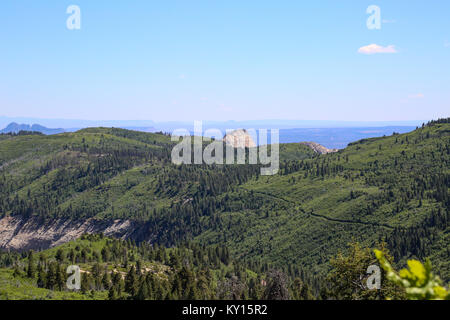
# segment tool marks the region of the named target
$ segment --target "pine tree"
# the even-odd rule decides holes
[[[34,261],[34,255],[32,250],[31,249],[28,255],[28,259],[27,276],[30,278],[34,278],[35,276],[36,269]]]
[[[63,263],[65,258],[65,255],[62,249],[58,249],[56,254],[55,256],[56,260],[60,263]]]
[[[136,299],[139,300],[145,300],[148,298],[149,294],[147,283],[143,277],[142,276],[139,282],[139,288]]]
[[[136,294],[137,288],[137,284],[136,273],[134,265],[132,265],[129,271],[126,276],[125,281],[125,292],[129,293],[131,296],[135,296]]]
[[[40,288],[45,288],[46,286],[46,278],[45,273],[41,268],[38,272],[37,286]]]
[[[91,285],[90,276],[88,273],[85,273],[81,278],[81,287],[80,289],[83,294],[86,294],[89,290]]]
[[[289,292],[287,286],[287,277],[282,271],[278,270],[271,270],[268,275],[268,281],[266,290],[264,294],[264,300],[289,300]]]
[[[58,265],[56,271],[56,285],[59,290],[63,290],[66,280],[66,274],[63,269],[62,266]]]
[[[110,286],[108,293],[108,299],[111,300],[117,300],[118,296],[115,286]]]
[[[56,263],[52,262],[51,264],[50,262],[49,268],[47,274],[46,288],[49,289],[53,290],[57,284],[57,270]]]
[[[21,271],[18,264],[16,263],[14,266],[13,277],[18,277],[22,276],[22,272]]]
[[[101,283],[102,281],[102,286],[104,290],[109,290],[109,289],[111,285],[111,279],[109,274],[106,270],[104,274]]]

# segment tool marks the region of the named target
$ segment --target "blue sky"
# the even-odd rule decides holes
[[[159,121],[178,120],[252,120],[275,119],[371,121],[422,120],[449,116],[450,104],[450,1],[435,1],[357,1],[353,0],[327,1],[152,1],[48,0],[44,1],[2,0],[0,4],[0,116],[108,120],[146,119]],[[73,3],[81,8],[81,30],[68,30],[66,9]],[[370,5],[381,7],[381,30],[368,30],[366,8]],[[386,48],[393,53],[362,54],[357,50],[372,44],[378,45],[367,49]]]

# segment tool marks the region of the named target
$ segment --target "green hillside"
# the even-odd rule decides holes
[[[449,123],[434,123],[408,134],[358,141],[339,153],[325,155],[310,160],[287,162],[278,176],[250,180],[233,193],[226,194],[237,209],[225,210],[221,213],[222,228],[209,230],[198,237],[199,241],[208,243],[225,242],[233,248],[237,254],[248,259],[252,257],[282,264],[287,261],[318,273],[323,273],[328,267],[327,263],[332,255],[354,238],[372,248],[379,240],[386,240],[397,261],[404,263],[406,258],[415,256],[421,259],[430,256],[444,278],[448,279],[450,275],[448,225],[449,219],[450,127]]]
[[[143,243],[137,245],[131,241],[118,240],[107,238],[101,235],[84,235],[75,241],[38,253],[30,251],[21,255],[12,253],[0,253],[0,299],[18,300],[31,299],[79,300],[154,299],[257,299],[265,297],[261,283],[262,279],[269,280],[261,266],[255,265],[257,272],[230,258],[228,248],[221,246],[212,246],[208,248],[191,243],[168,249]],[[69,290],[66,285],[68,277],[66,270],[68,266],[75,264],[79,266],[81,283],[78,290]],[[298,287],[299,282],[310,296],[308,287],[297,280],[297,287],[292,285],[289,289],[294,296],[301,296]]]
[[[106,128],[93,128],[51,136],[36,135],[0,136],[0,216],[39,217],[43,223],[55,218],[81,220],[93,217],[100,220],[129,219],[139,223],[139,231],[130,236],[137,242],[147,241],[164,246],[172,246],[188,240],[199,245],[227,245],[233,258],[246,263],[271,264],[286,268],[299,268],[314,276],[322,277],[329,269],[329,259],[354,239],[371,248],[382,240],[386,241],[397,263],[402,266],[408,257],[430,258],[444,280],[450,280],[449,248],[450,122],[446,119],[431,123],[410,133],[359,141],[336,153],[319,156],[305,146],[297,144],[280,145],[281,154],[280,173],[274,176],[259,176],[259,165],[231,165],[227,166],[189,165],[176,166],[170,163],[170,154],[173,144],[167,135]]]

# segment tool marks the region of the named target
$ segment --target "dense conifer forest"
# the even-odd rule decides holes
[[[296,299],[351,298],[356,292],[340,298],[334,290],[342,279],[332,278],[333,272],[339,266],[338,252],[354,252],[356,242],[360,248],[385,248],[396,267],[403,267],[408,259],[431,260],[435,271],[447,284],[450,279],[449,197],[450,175],[450,119],[441,119],[423,125],[412,132],[357,141],[336,153],[318,155],[306,146],[298,144],[280,144],[280,171],[274,176],[260,176],[261,165],[173,165],[170,158],[174,143],[168,134],[155,134],[111,128],[93,128],[50,136],[26,132],[0,135],[0,218],[19,218],[43,225],[59,221],[131,221],[134,227],[122,241],[99,235],[88,235],[54,248],[38,246],[33,250],[5,251],[0,257],[3,288],[1,295],[24,295],[28,297],[115,299],[237,299],[286,298]],[[78,263],[84,272],[82,289],[76,293],[67,292],[63,287],[66,277],[65,266]],[[30,294],[20,293],[11,286],[14,278],[30,290]],[[388,293],[402,296],[401,290],[389,288]]]

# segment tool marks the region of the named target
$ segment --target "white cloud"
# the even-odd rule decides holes
[[[358,49],[358,53],[369,55],[373,54],[382,53],[397,53],[397,51],[394,45],[389,45],[385,47],[375,44],[369,44],[371,45],[364,46]]]
[[[415,94],[408,96],[409,99],[421,99],[425,98],[425,95],[422,93],[419,93]]]
[[[444,47],[449,48],[450,47],[450,43],[447,39],[444,43]]]

